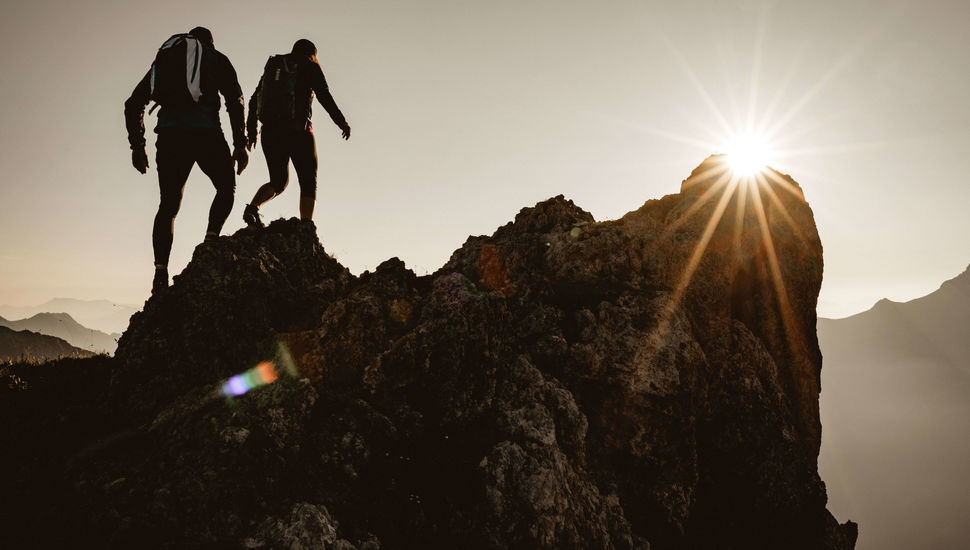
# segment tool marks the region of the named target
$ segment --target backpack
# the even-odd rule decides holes
[[[197,38],[189,34],[176,34],[169,38],[159,49],[152,65],[150,78],[151,92],[150,98],[156,103],[152,110],[160,106],[184,109],[198,103],[201,93],[202,45]]]
[[[265,66],[261,83],[261,88],[257,103],[257,119],[264,123],[289,123],[296,122],[298,118],[296,97],[297,79],[299,63],[285,55],[274,55],[269,58]]]

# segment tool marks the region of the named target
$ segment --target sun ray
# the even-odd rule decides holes
[[[736,84],[738,74],[735,63],[737,56],[734,52],[733,43],[724,36],[720,36],[720,42],[712,44],[711,50],[716,54],[722,83],[718,88],[722,95],[727,101],[729,108],[725,114],[725,119],[730,113],[730,121],[732,129],[742,126],[743,117],[739,105]],[[725,28],[720,31],[726,32]],[[729,57],[728,53],[734,54]]]
[[[688,78],[706,105],[722,127],[725,132],[731,132],[731,126],[720,111],[714,101],[692,69],[683,54],[679,51],[665,34],[661,31],[659,35],[664,44],[679,62],[682,70]]]
[[[777,151],[786,150],[791,150],[793,146],[789,144],[796,144],[803,138],[820,129],[830,127],[840,122],[845,123],[847,118],[853,111],[845,109],[840,111],[833,111],[823,115],[812,117],[809,122],[802,121],[798,128],[791,128],[787,129],[782,133],[769,136]]]
[[[745,130],[749,132],[755,131],[755,115],[758,96],[760,77],[764,46],[764,42],[767,30],[767,5],[763,4],[760,11],[755,41],[754,53],[752,61],[752,72],[749,87],[749,92],[747,110],[747,118]]]
[[[687,221],[699,210],[717,193],[730,184],[731,174],[722,164],[718,167],[712,168],[698,174],[695,178],[699,181],[706,179],[716,173],[720,174],[717,180],[689,206],[687,210],[676,220],[668,226],[658,238],[656,242],[661,243],[671,236],[676,230]]]
[[[874,22],[867,32],[860,36],[853,46],[844,52],[816,82],[767,130],[767,134],[774,135],[789,122],[844,70],[854,62],[888,27],[887,22],[901,11],[898,6],[894,11],[887,12],[880,21]]]
[[[717,148],[713,143],[667,131],[651,127],[625,122],[624,124],[638,129],[650,134],[668,139],[672,141],[694,146],[708,151]]]
[[[773,135],[768,133],[768,124],[781,104],[782,100],[799,68],[803,54],[808,48],[808,44],[803,44],[794,55],[788,66],[779,86],[776,89],[762,116],[762,123],[757,126],[756,131],[774,137]]]
[[[725,133],[719,132],[709,124],[705,122],[695,110],[685,109],[679,109],[684,120],[688,121],[692,126],[705,134],[710,139],[713,146],[704,150],[706,153],[716,149],[716,144],[723,142],[725,138]]]
[[[803,156],[835,154],[842,154],[862,152],[869,152],[883,150],[891,147],[909,144],[919,141],[924,138],[916,137],[909,137],[891,140],[884,140],[838,144],[823,146],[809,147],[805,147],[794,149],[781,149],[777,152],[777,156],[784,158]]]
[[[739,185],[739,179],[735,176],[731,176],[730,182],[726,185],[722,195],[705,227],[703,234],[695,246],[686,266],[676,286],[667,301],[662,311],[661,316],[650,337],[658,345],[666,336],[672,316],[691,281],[693,276],[722,217],[731,198]]]
[[[787,290],[781,270],[767,217],[760,194],[761,187],[768,184],[760,174],[757,177],[758,185],[752,194],[754,209],[761,229],[763,246],[767,256],[769,265],[769,270],[776,295],[778,306],[782,319],[783,330],[791,352],[794,357],[802,357],[804,352],[802,340],[796,336],[801,334],[797,321],[794,316]]]
[[[802,244],[808,246],[808,240],[803,229],[797,224],[783,204],[772,186],[765,178],[765,174],[774,181],[780,180],[785,181],[781,178],[779,178],[770,172],[764,174],[759,174],[761,187],[767,194],[771,203],[777,210],[787,224]]]
[[[798,189],[791,183],[786,180],[773,171],[768,171],[762,174],[770,179],[780,187],[793,196],[801,200],[805,200],[802,191]]]
[[[739,186],[735,217],[734,232],[732,236],[732,240],[736,252],[740,250],[741,246],[741,239],[743,235],[744,223],[748,190],[750,186],[747,183]],[[739,254],[735,254],[736,259]]]

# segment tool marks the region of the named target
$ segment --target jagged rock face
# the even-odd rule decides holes
[[[821,360],[815,335],[815,302],[821,282],[821,248],[811,212],[795,182],[778,174],[762,185],[735,185],[714,156],[685,180],[681,193],[648,202],[619,220],[602,223],[560,196],[523,210],[491,237],[472,237],[433,276],[417,277],[395,258],[356,278],[324,253],[311,226],[294,220],[275,222],[262,232],[243,231],[200,249],[170,290],[150,300],[119,343],[107,406],[129,418],[131,434],[73,460],[70,472],[93,527],[119,541],[143,540],[146,532],[163,544],[238,544],[250,548],[309,547],[342,548],[853,548],[855,524],[840,526],[825,509],[825,489],[815,469],[820,436],[817,406]],[[222,380],[267,359],[296,373],[229,401],[213,396]]]

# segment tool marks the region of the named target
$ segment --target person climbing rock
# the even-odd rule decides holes
[[[266,64],[260,81],[249,103],[248,133],[250,150],[257,143],[257,122],[262,122],[262,147],[271,180],[259,188],[245,209],[243,219],[249,227],[263,227],[258,210],[261,205],[283,192],[289,180],[289,164],[292,159],[300,187],[299,213],[302,220],[312,219],[316,196],[318,163],[311,119],[311,108],[314,95],[340,130],[345,141],[350,138],[351,128],[332,97],[322,70],[316,58],[317,47],[308,39],[299,39],[293,46],[291,53],[271,56]]]
[[[155,130],[158,135],[156,143],[160,199],[152,234],[155,268],[152,290],[153,295],[168,286],[167,266],[172,245],[174,220],[178,212],[184,187],[193,165],[198,164],[217,190],[209,211],[205,241],[211,241],[217,238],[233,206],[236,175],[242,173],[248,163],[248,152],[245,131],[245,99],[232,64],[226,56],[215,49],[212,33],[204,27],[196,27],[187,34],[174,35],[162,45],[151,68],[139,82],[125,103],[124,113],[134,168],[144,175],[149,167],[144,134],[144,111],[151,99],[161,108]],[[233,140],[233,150],[231,154],[221,128],[219,116],[220,102],[219,93],[225,98]],[[234,162],[239,169],[234,173]]]

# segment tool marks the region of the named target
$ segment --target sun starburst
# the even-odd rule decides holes
[[[721,148],[727,157],[727,162],[733,173],[742,178],[749,178],[764,171],[769,164],[774,161],[774,151],[768,139],[765,135],[752,132],[742,132],[731,135]]]

